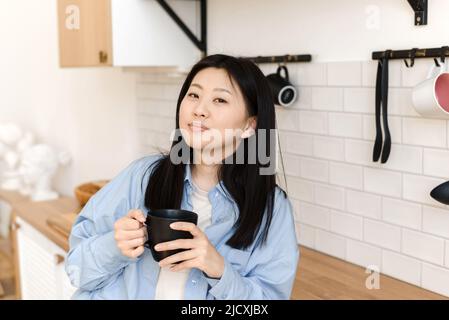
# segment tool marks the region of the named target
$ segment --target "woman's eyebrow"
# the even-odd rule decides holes
[[[222,88],[214,88],[213,91],[220,91],[229,93],[231,96],[232,94],[229,90]],[[199,89],[203,89],[203,88],[200,84],[194,83],[190,85],[193,87],[194,85],[194,87],[198,87]]]

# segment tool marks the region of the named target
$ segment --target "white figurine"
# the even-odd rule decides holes
[[[0,187],[4,189],[11,190],[21,190],[21,181],[19,172],[17,170],[17,166],[19,162],[19,155],[15,149],[16,145],[21,138],[23,134],[21,128],[14,124],[5,124],[0,126],[0,142],[3,146],[2,154],[3,152],[4,168],[2,174],[2,181]]]
[[[22,157],[25,151],[33,145],[34,141],[34,136],[31,132],[27,131],[23,136],[22,139],[18,142],[17,146],[17,150],[20,154],[20,157]],[[22,185],[19,191],[22,195],[27,196],[31,194],[32,190],[30,185],[24,181],[22,174],[21,175],[22,181]]]
[[[6,170],[6,165],[3,159],[7,149],[6,145],[1,141],[0,142],[0,181],[1,183],[1,179],[3,171]]]
[[[6,124],[0,125],[0,141],[4,142],[6,145],[13,146],[17,143],[22,136],[23,135],[22,131],[20,127],[14,124],[10,123]]]
[[[59,166],[67,164],[71,158],[68,152],[58,152],[48,145],[42,144],[38,144],[25,149],[22,154],[22,160],[20,168],[20,172],[27,187],[27,191],[33,201],[37,201],[50,200],[58,198],[58,193],[51,188],[52,179]]]
[[[17,150],[19,153],[23,153],[26,149],[30,147],[34,144],[34,140],[35,140],[34,136],[31,132],[27,131],[28,132],[25,132],[20,140],[17,144]]]

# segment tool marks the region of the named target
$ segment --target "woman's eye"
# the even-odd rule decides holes
[[[223,99],[219,98],[217,98],[216,101],[218,101],[220,103],[226,103],[227,101]]]
[[[188,96],[194,98],[198,98],[198,95],[194,93],[189,93]]]

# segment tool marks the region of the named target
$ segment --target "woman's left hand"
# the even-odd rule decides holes
[[[169,268],[172,271],[178,271],[189,268],[197,268],[203,271],[208,277],[215,278],[221,278],[224,271],[224,258],[220,255],[204,233],[193,223],[185,222],[175,222],[170,225],[171,228],[175,230],[181,230],[190,232],[193,236],[193,239],[181,239],[157,244],[155,248],[156,251],[160,251],[182,249],[191,249],[170,256],[160,261],[159,266],[164,267],[180,261],[184,261]]]

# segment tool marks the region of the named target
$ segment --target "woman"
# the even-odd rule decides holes
[[[275,152],[271,144],[272,135],[259,133],[275,128],[275,110],[269,86],[262,72],[251,61],[224,55],[213,55],[204,58],[193,67],[183,85],[177,102],[175,137],[169,154],[153,155],[136,160],[91,198],[80,214],[72,229],[66,269],[73,285],[79,288],[73,298],[95,299],[289,299],[294,281],[299,256],[291,204],[285,192],[276,184],[275,173],[271,169]],[[198,225],[187,223],[173,223],[171,228],[190,232],[194,238],[158,244],[154,250],[187,249],[157,263],[144,245],[148,237],[144,223],[147,211],[161,208],[179,208],[193,211],[199,214]],[[260,151],[269,155],[268,161],[260,161]],[[259,153],[257,159],[251,158],[251,152]]]

